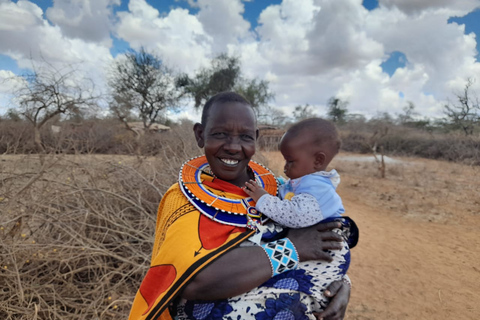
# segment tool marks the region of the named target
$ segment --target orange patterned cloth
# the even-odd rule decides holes
[[[141,320],[172,319],[168,308],[172,302],[194,276],[216,259],[250,237],[255,231],[242,227],[223,224],[212,220],[194,207],[181,191],[179,184],[175,184],[165,194],[158,209],[155,240],[152,255],[151,265],[137,293],[130,313],[129,320]],[[242,199],[247,196],[240,188],[230,185],[233,189],[226,191],[220,187],[226,182],[215,179],[207,184],[209,191],[220,194],[231,199]],[[216,180],[220,183],[215,184]]]

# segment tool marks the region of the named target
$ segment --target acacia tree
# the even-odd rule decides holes
[[[49,64],[48,68],[36,68],[30,73],[22,76],[22,80],[14,93],[14,104],[18,105],[19,113],[24,117],[33,125],[34,131],[34,141],[37,147],[41,151],[45,151],[41,138],[40,130],[47,122],[60,115],[65,114],[73,114],[78,113],[95,105],[97,98],[94,94],[94,83],[88,79],[83,79],[79,77],[75,69],[70,66],[58,69]]]
[[[117,60],[114,64],[109,77],[108,83],[112,91],[112,99],[110,107],[111,111],[130,129],[126,120],[133,116],[138,116],[142,121],[145,129],[148,129],[153,123],[157,123],[160,119],[165,118],[165,111],[176,108],[183,94],[183,90],[176,87],[176,80],[171,70],[165,66],[159,57],[151,53],[146,52],[143,48],[139,51],[132,51],[128,52],[121,58]]]
[[[414,121],[414,117],[419,115],[419,113],[415,111],[415,105],[412,101],[408,101],[406,106],[402,108],[403,112],[402,114],[398,114],[397,118],[398,122],[402,125],[406,125],[413,122]]]
[[[328,110],[327,114],[328,118],[334,122],[340,124],[344,123],[346,119],[348,108],[347,110],[348,103],[347,101],[343,101],[340,99],[336,97],[332,97],[328,100],[327,105]]]
[[[478,97],[471,94],[470,90],[473,83],[473,79],[468,79],[462,94],[456,94],[457,99],[457,103],[449,102],[444,107],[444,113],[447,117],[447,121],[451,123],[456,129],[462,129],[467,136],[473,134],[474,128],[476,126],[480,123],[480,105]]]
[[[260,108],[265,107],[270,100],[275,96],[269,89],[268,82],[264,80],[254,79],[248,79],[243,76],[241,71],[240,62],[237,57],[231,57],[224,53],[212,59],[210,67],[201,69],[192,79],[188,75],[184,75],[177,80],[177,85],[185,90],[195,101],[195,108],[202,106],[209,98],[218,93],[226,91],[234,91],[244,96],[252,105],[258,114],[260,112]]]
[[[300,105],[296,106],[294,111],[293,112],[293,116],[295,120],[296,121],[300,121],[306,119],[311,118],[315,116],[315,112],[313,111],[313,107],[308,104],[303,105],[305,106]]]

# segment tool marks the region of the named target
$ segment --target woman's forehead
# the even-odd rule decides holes
[[[241,103],[235,102],[226,103],[214,104],[209,111],[209,115],[207,119],[208,125],[212,127],[223,126],[232,123],[242,124],[242,126],[250,126],[256,129],[256,120],[255,115],[251,106]]]

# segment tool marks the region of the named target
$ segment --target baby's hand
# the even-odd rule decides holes
[[[268,194],[264,189],[259,186],[258,186],[256,182],[252,180],[249,181],[244,184],[247,186],[242,189],[245,191],[256,203],[260,197],[266,194]]]

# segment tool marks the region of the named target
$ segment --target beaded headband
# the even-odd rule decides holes
[[[202,174],[212,175],[209,165],[205,156],[201,156],[189,160],[182,165],[179,175],[179,184],[183,193],[187,198],[199,211],[215,221],[225,224],[242,227],[246,227],[249,221],[256,219],[262,223],[268,219],[260,214],[254,207],[255,203],[251,197],[247,197],[242,199],[234,199],[223,197],[212,192],[203,184]],[[266,190],[270,194],[277,195],[277,182],[272,172],[265,167],[251,160],[248,165],[252,169],[256,182]]]

